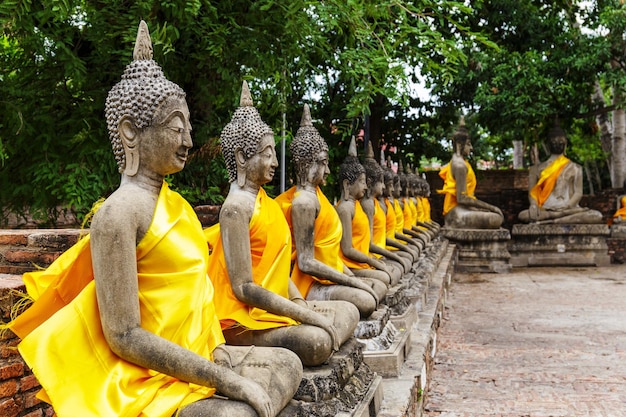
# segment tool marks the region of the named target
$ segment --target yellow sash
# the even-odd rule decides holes
[[[339,255],[340,249],[340,243],[342,235],[342,226],[338,215],[335,209],[324,194],[319,187],[317,187],[316,194],[320,204],[320,210],[315,220],[314,231],[314,258],[336,270],[343,273],[343,263]],[[311,287],[315,281],[328,285],[336,284],[329,280],[321,279],[305,273],[300,270],[297,260],[297,252],[294,245],[292,252],[292,259],[294,266],[291,274],[291,278],[305,299]],[[293,236],[293,229],[291,213],[293,200],[298,193],[295,186],[294,186],[277,197],[275,200],[280,206],[286,218]]]
[[[445,215],[458,204],[456,196],[456,181],[451,172],[451,168],[450,164],[448,164],[442,168],[439,175],[444,181],[443,189],[436,191],[440,194],[445,194],[443,210],[443,215]],[[465,193],[468,197],[475,198],[474,194],[476,186],[476,176],[471,166],[467,160],[464,161],[467,168],[466,181],[466,191]]]
[[[265,193],[261,187],[256,198],[254,212],[250,221],[249,234],[251,254],[253,281],[262,287],[282,297],[289,298],[288,290],[291,261],[291,251],[292,245],[289,227],[278,204]],[[263,309],[245,304],[238,299],[233,292],[226,265],[221,236],[219,232],[219,223],[205,230],[205,236],[211,249],[208,272],[215,289],[217,314],[224,329],[231,327],[237,323],[246,329],[261,330],[297,324],[296,320],[269,312]]]
[[[404,206],[403,204],[403,209],[404,227],[408,229],[409,229],[414,225],[413,218],[413,213],[411,209],[409,201],[411,199],[407,198],[403,198]]]
[[[621,216],[623,220],[626,220],[626,196],[623,196],[621,199],[620,207],[614,214],[612,218],[614,219],[620,216]]]
[[[386,215],[377,199],[374,199],[373,233],[372,240],[373,243],[381,248],[385,248],[386,244]]]
[[[423,222],[429,222],[432,220],[431,213],[431,207],[429,199],[426,197],[421,197],[419,198],[421,209]]]
[[[404,217],[402,208],[398,199],[394,199],[393,206],[396,219],[396,224],[395,229],[397,233],[399,233],[403,234],[404,224]]]
[[[88,235],[63,254],[45,271],[26,274],[24,278],[32,295],[36,300],[32,307],[14,321],[11,327],[23,340],[19,346],[20,352],[44,389],[38,397],[52,404],[58,417],[91,416],[133,416],[169,417],[184,405],[213,395],[214,389],[193,384],[126,362],[112,352],[102,333],[91,264],[90,239]],[[209,359],[215,346],[224,343],[213,301],[213,288],[206,274],[207,255],[206,244],[197,216],[187,202],[164,183],[159,197],[151,227],[137,247],[139,303],[143,328]]]
[[[563,155],[558,156],[551,164],[543,169],[537,182],[530,192],[530,196],[536,200],[539,207],[542,207],[545,202],[549,197],[553,190],[557,180],[563,169],[571,161]]]
[[[371,240],[371,236],[369,222],[368,218],[361,206],[360,201],[355,201],[355,213],[352,220],[352,246],[358,251],[363,253],[369,257],[369,247]],[[344,264],[350,268],[359,269],[372,269],[368,263],[354,261],[348,258],[340,251]]]
[[[392,202],[387,198],[385,198],[384,201],[387,209],[386,214],[386,237],[391,239],[395,239],[396,225],[396,219],[394,207]]]

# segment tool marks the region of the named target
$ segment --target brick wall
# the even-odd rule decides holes
[[[28,230],[0,230],[0,320],[5,323],[11,320],[11,311],[20,297],[18,293],[26,292],[20,274],[48,266],[64,251],[77,241],[81,231],[76,229],[52,229],[44,230],[30,229]],[[0,333],[0,417],[51,417],[54,413],[51,407],[36,398],[36,394],[40,389],[40,385],[17,351],[18,338],[11,331],[7,330]]]

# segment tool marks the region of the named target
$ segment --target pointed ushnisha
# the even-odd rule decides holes
[[[375,155],[374,154],[372,143],[371,141],[368,141],[368,145],[366,150],[365,159],[370,159],[374,160]]]
[[[351,139],[348,151],[348,155],[356,158],[358,154],[357,155],[357,150],[355,137],[354,134],[351,138]]]
[[[301,118],[300,127],[311,126],[313,126],[310,111],[308,104],[304,104],[303,113]]]
[[[242,89],[240,99],[240,107],[253,107],[253,103],[251,95],[249,88],[248,83],[244,80],[242,84]]]
[[[134,49],[133,54],[133,60],[151,60],[153,57],[153,49],[151,40],[148,28],[146,22],[142,19],[139,25]]]

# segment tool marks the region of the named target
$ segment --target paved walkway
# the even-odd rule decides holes
[[[626,416],[626,264],[600,268],[533,268],[515,269],[510,274],[456,274],[449,289],[443,323],[439,331],[434,367],[425,406],[427,417],[531,417]]]

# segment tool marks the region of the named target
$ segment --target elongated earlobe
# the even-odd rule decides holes
[[[124,149],[126,163],[123,173],[127,176],[131,177],[136,175],[138,171],[140,157],[139,154],[138,144],[139,140],[138,130],[134,125],[131,119],[125,116],[120,122],[119,127],[119,132]]]
[[[244,187],[246,182],[246,159],[243,150],[239,148],[235,152],[235,156],[237,167],[237,177],[236,182],[239,187]]]

